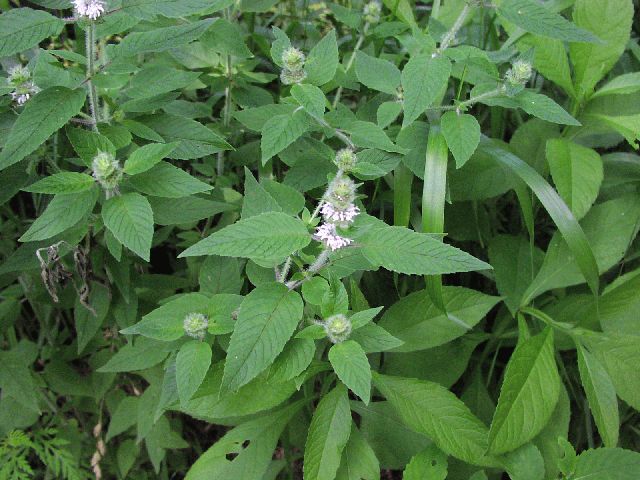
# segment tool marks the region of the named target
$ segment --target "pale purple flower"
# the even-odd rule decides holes
[[[360,213],[360,208],[352,204],[348,205],[345,209],[338,208],[330,203],[324,202],[321,208],[321,212],[326,221],[343,225],[353,222],[354,218]]]
[[[105,0],[72,0],[73,5],[75,10],[78,15],[90,18],[91,20],[95,20],[101,16],[105,11]]]
[[[316,229],[315,236],[333,251],[334,251],[347,246],[353,243],[353,240],[339,235],[336,229],[336,225],[332,223],[323,223]]]

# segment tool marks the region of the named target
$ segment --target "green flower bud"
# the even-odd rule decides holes
[[[532,67],[530,63],[523,60],[518,60],[513,63],[511,70],[510,68],[505,75],[505,81],[512,86],[525,85],[530,78],[533,72]]]
[[[281,81],[284,85],[288,85],[300,83],[305,79],[307,75],[305,71],[301,69],[299,70],[293,70],[283,69],[280,77]]]
[[[29,70],[25,67],[17,66],[12,68],[8,71],[8,75],[7,82],[10,86],[17,87],[26,82],[30,80],[31,76]]]
[[[111,196],[117,192],[119,183],[122,177],[123,173],[122,169],[117,159],[110,153],[100,151],[93,159],[92,164],[93,176],[106,192],[108,197]]]
[[[325,319],[324,326],[326,334],[332,343],[340,343],[347,340],[352,330],[352,325],[350,320],[344,314],[337,314]]]
[[[283,51],[282,58],[282,62],[285,69],[292,71],[296,71],[301,70],[304,65],[305,61],[305,57],[304,53],[300,50],[294,47],[290,47]]]
[[[340,177],[335,179],[329,187],[325,201],[333,206],[336,210],[346,210],[352,205],[355,200],[356,190],[357,186],[349,177]]]
[[[206,333],[208,325],[208,318],[206,315],[199,313],[190,313],[185,316],[183,323],[185,334],[189,336],[194,338],[203,339]]]
[[[380,21],[381,9],[381,4],[377,1],[373,0],[366,4],[363,9],[364,21],[370,24],[375,24]]]
[[[334,162],[339,168],[345,172],[348,172],[353,170],[357,162],[357,157],[353,150],[349,148],[345,148],[338,151],[334,160]]]

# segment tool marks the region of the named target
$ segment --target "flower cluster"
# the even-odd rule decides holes
[[[118,193],[118,186],[123,174],[123,170],[118,161],[112,154],[105,152],[98,152],[92,162],[92,175],[103,188],[108,198],[109,198]]]
[[[364,21],[370,24],[375,24],[380,21],[381,9],[381,5],[379,1],[373,0],[366,4],[363,9]]]
[[[347,229],[353,222],[356,216],[360,213],[360,209],[355,204],[357,185],[344,174],[354,168],[357,160],[355,153],[349,148],[338,151],[334,161],[339,168],[339,172],[330,184],[323,198],[319,210],[323,217],[324,221],[316,230],[315,237],[333,251],[347,246],[353,243],[352,239],[344,237],[339,233],[338,228]]]
[[[288,85],[299,83],[305,79],[307,75],[303,68],[305,63],[306,58],[303,52],[294,47],[289,47],[282,53],[282,62],[284,66],[280,77],[283,84]]]
[[[20,106],[24,105],[32,96],[40,91],[40,90],[31,79],[31,75],[29,71],[26,67],[16,66],[8,70],[7,84],[14,89],[10,94],[13,101]]]
[[[81,17],[86,17],[92,20],[98,19],[105,11],[105,0],[72,0],[76,14]]]
[[[340,343],[347,340],[352,330],[351,320],[342,314],[336,314],[326,319],[322,324],[325,330],[325,333],[332,343]]]
[[[516,60],[512,65],[512,67],[505,73],[505,82],[504,87],[507,93],[511,95],[515,94],[522,90],[533,74],[532,64],[524,60]]]
[[[208,318],[206,315],[199,313],[190,313],[185,316],[183,323],[183,327],[186,335],[195,338],[202,340],[205,336],[208,325]]]

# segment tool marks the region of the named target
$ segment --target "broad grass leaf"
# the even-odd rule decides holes
[[[544,332],[521,342],[516,348],[508,364],[489,435],[489,451],[495,454],[502,454],[516,449],[535,437],[545,426],[552,414],[559,396],[560,380],[554,356],[553,331],[548,327]]]

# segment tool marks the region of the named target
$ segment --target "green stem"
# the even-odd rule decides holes
[[[357,53],[361,47],[365,39],[370,23],[366,22],[353,50],[345,69],[345,74],[349,72],[354,62]],[[344,87],[340,86],[337,91],[334,100],[332,104],[332,108],[335,109],[339,103]]]
[[[93,123],[92,127],[94,131],[98,132],[97,123],[98,125],[98,102],[97,93],[92,81],[92,78],[95,72],[95,25],[92,21],[85,33],[87,64],[87,78],[86,82],[88,91],[90,111]]]
[[[441,53],[448,48],[455,38],[457,33],[463,25],[467,17],[471,10],[471,7],[466,3],[460,14],[449,31],[445,34],[437,51],[437,53]]]

